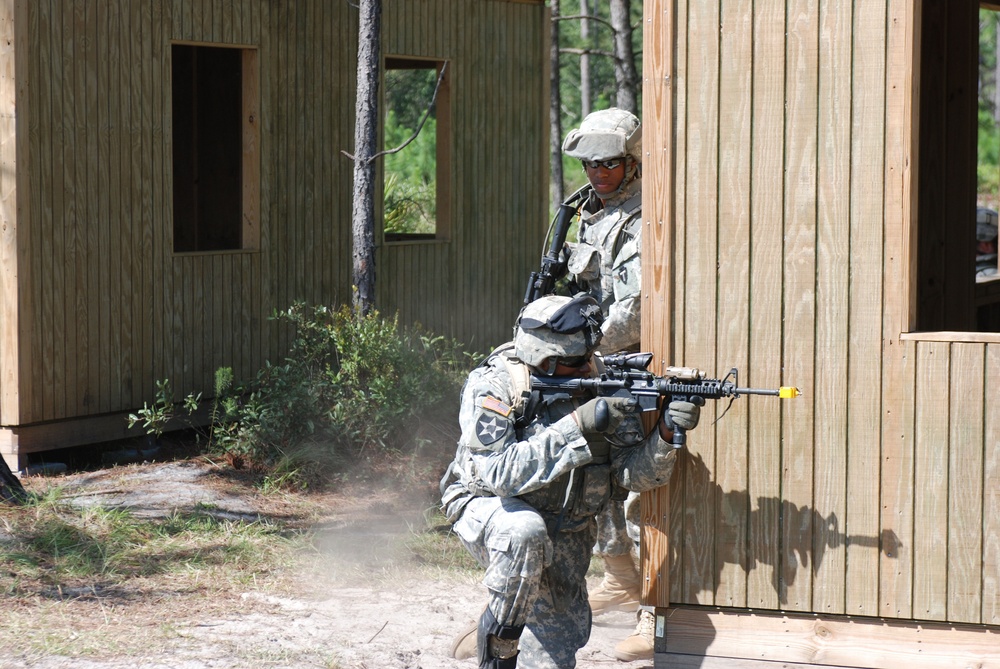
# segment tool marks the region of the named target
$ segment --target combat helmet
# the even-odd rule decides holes
[[[550,295],[540,298],[523,307],[516,324],[514,341],[515,353],[519,360],[547,374],[553,374],[558,358],[582,357],[588,356],[598,347],[602,334],[601,328],[604,318],[599,305],[593,297],[584,292],[572,297]]]
[[[637,163],[641,163],[641,125],[639,120],[633,113],[617,108],[610,108],[593,112],[586,116],[578,128],[569,132],[563,142],[562,149],[565,154],[573,158],[590,161],[602,161],[629,156]]]

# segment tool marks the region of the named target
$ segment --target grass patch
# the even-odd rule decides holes
[[[308,533],[287,534],[277,525],[267,522],[243,522],[216,518],[206,508],[155,519],[137,517],[127,510],[96,507],[75,507],[61,501],[55,492],[24,507],[8,509],[4,517],[4,531],[11,538],[0,546],[0,561],[6,565],[8,576],[4,581],[4,593],[9,597],[39,596],[57,599],[75,598],[120,590],[137,578],[207,575],[217,571],[233,582],[244,582],[255,574],[266,573],[300,551],[309,541]]]

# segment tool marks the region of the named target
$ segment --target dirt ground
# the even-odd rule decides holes
[[[136,464],[47,478],[25,477],[29,491],[59,484],[80,505],[124,506],[141,515],[165,514],[174,509],[207,508],[224,517],[248,519],[265,517],[316,523],[318,552],[315,570],[251,582],[235,594],[228,592],[218,598],[189,598],[162,586],[127,596],[96,592],[64,593],[29,609],[0,612],[0,627],[16,638],[19,627],[50,619],[60,637],[49,652],[39,652],[37,642],[0,660],[2,669],[228,669],[256,667],[351,669],[470,669],[477,665],[471,658],[460,662],[448,656],[452,638],[477,617],[486,598],[477,573],[426,568],[402,557],[399,539],[427,527],[427,512],[435,506],[436,473],[444,462],[422,463],[380,481],[345,483],[337,493],[313,495],[307,504],[294,495],[265,495],[211,462],[194,458],[158,463]],[[622,663],[613,658],[613,645],[633,631],[634,614],[613,612],[596,618],[590,642],[578,655],[578,667],[637,669],[653,662]],[[108,646],[78,654],[88,643]]]

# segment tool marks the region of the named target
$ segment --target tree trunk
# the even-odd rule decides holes
[[[637,78],[632,40],[632,29],[630,19],[631,0],[610,0],[610,19],[614,32],[615,73],[617,85],[617,101],[616,106],[634,114],[638,114]]]
[[[24,504],[28,499],[28,495],[19,480],[12,472],[4,460],[0,457],[0,501],[10,504],[17,505]]]
[[[994,89],[993,90],[994,95],[993,104],[993,116],[995,122],[1000,122],[1000,23],[996,22],[998,18],[995,14],[991,13],[990,18],[994,21],[995,43],[993,82]]]
[[[375,215],[375,163],[373,157],[376,152],[378,117],[378,77],[379,73],[381,0],[359,0],[359,32],[357,78],[357,87],[352,224],[353,246],[352,302],[356,315],[366,315],[374,308],[375,264],[374,219]]]
[[[584,52],[580,57],[580,88],[581,110],[581,120],[591,113],[591,90],[590,55],[585,51],[591,47],[590,32],[590,22],[587,17],[591,14],[589,6],[590,0],[580,0],[580,12],[581,16],[580,33],[582,45]]]
[[[559,0],[552,0],[551,7],[550,40],[550,123],[551,173],[550,178],[552,205],[555,209],[564,199],[564,179],[561,148],[562,142],[559,50],[560,45],[559,34],[559,20],[560,13]]]

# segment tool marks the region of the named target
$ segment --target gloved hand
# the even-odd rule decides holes
[[[636,401],[630,397],[602,397],[593,399],[578,407],[576,411],[581,427],[581,431],[585,434],[601,433],[610,434],[615,432],[620,425],[626,415],[635,411]],[[602,403],[606,406],[606,411],[599,408]]]
[[[558,280],[562,278],[567,274],[568,268],[568,262],[570,255],[570,248],[566,244],[560,250],[557,261],[553,263],[550,270],[554,280]]]
[[[663,419],[664,427],[668,430],[673,431],[674,427],[678,426],[686,430],[692,429],[696,427],[699,421],[700,415],[700,406],[691,402],[675,400],[669,403],[667,410],[663,415]]]

